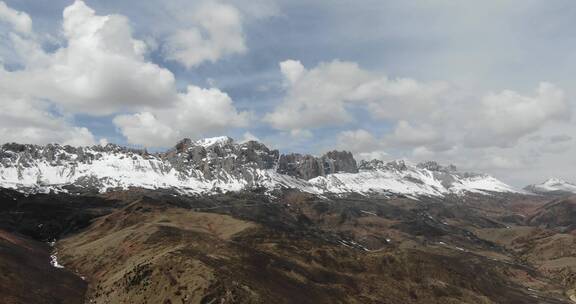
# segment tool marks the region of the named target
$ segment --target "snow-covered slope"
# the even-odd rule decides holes
[[[338,173],[315,178],[309,181],[327,192],[340,193],[354,192],[367,194],[388,192],[413,196],[443,196],[447,194],[461,194],[467,192],[486,194],[493,192],[520,192],[489,175],[456,172],[455,167],[443,167],[433,162],[424,163],[416,165],[408,165],[402,161],[386,163],[375,160],[370,162],[360,163],[360,172],[356,174],[346,173]]]
[[[102,192],[119,188],[140,187],[152,189],[167,188],[187,193],[210,193],[220,191],[237,191],[249,188],[294,188],[317,194],[371,193],[402,194],[412,196],[442,196],[446,194],[472,192],[479,193],[502,192],[517,192],[512,188],[490,176],[457,172],[454,167],[443,167],[433,162],[416,165],[408,165],[401,161],[386,163],[375,160],[357,165],[351,154],[346,152],[330,152],[321,157],[296,154],[282,155],[276,150],[271,150],[262,144],[254,141],[238,144],[228,137],[216,137],[197,141],[183,140],[173,149],[165,153],[150,154],[145,151],[130,149],[114,145],[86,147],[75,147],[55,145],[38,146],[34,145],[4,144],[0,149],[0,187],[13,188],[25,191],[50,191],[89,190]]]
[[[69,146],[49,145],[45,146],[5,144],[0,151],[0,187],[23,189],[34,191],[64,190],[71,185],[76,188],[95,189],[101,192],[119,188],[140,187],[153,189],[162,188],[171,188],[190,193],[201,193],[221,191],[236,191],[253,187],[277,187],[300,188],[312,191],[305,182],[293,177],[277,174],[273,169],[273,163],[264,163],[278,158],[277,151],[271,151],[258,143],[236,144],[230,138],[220,137],[193,142],[184,140],[179,148],[162,154],[149,154],[144,151],[134,150],[112,145],[74,148]],[[250,159],[250,155],[245,155],[245,150],[255,154],[256,159]]]
[[[525,189],[531,192],[542,194],[555,193],[576,193],[576,184],[570,183],[564,180],[557,178],[551,178],[540,184],[529,185]]]

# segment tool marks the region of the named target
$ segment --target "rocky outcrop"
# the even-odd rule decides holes
[[[438,163],[434,161],[425,161],[427,162],[423,162],[416,165],[418,168],[425,169],[436,172],[446,172],[448,173],[453,172],[457,172],[457,168],[453,165],[443,166]]]
[[[325,176],[329,174],[340,173],[358,173],[358,168],[356,162],[351,153],[346,151],[331,151],[320,157],[315,157],[310,155],[294,154],[281,155],[278,164],[277,173],[284,174],[308,180],[320,176]]]
[[[324,175],[324,170],[321,161],[315,157],[309,155],[305,155],[295,153],[291,154],[281,155],[279,159],[278,164],[277,173],[284,174],[308,180],[318,176]]]
[[[357,173],[358,169],[356,161],[353,156],[351,152],[347,151],[331,151],[322,156],[323,163],[325,169],[324,174],[341,173]]]
[[[270,149],[258,142],[254,141],[250,141],[239,144],[235,143],[233,139],[228,137],[220,137],[222,138],[207,139],[194,142],[189,139],[185,139],[181,141],[172,149],[159,157],[168,161],[172,166],[178,170],[183,171],[188,167],[192,168],[201,172],[204,178],[211,179],[227,175],[240,176],[245,177],[248,169],[261,169],[265,170],[274,168],[279,156],[279,151]]]
[[[407,167],[404,161],[400,160],[393,161],[389,162],[385,162],[377,159],[375,159],[368,161],[362,160],[359,165],[359,170],[366,171],[384,170],[405,171]]]

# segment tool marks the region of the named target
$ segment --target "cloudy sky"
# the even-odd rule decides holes
[[[576,62],[576,3],[571,0],[489,0],[477,2],[442,0],[196,0],[125,0],[4,0],[0,5],[0,142],[57,143],[80,145],[114,143],[157,149],[171,147],[178,139],[228,135],[239,140],[256,139],[282,150],[319,154],[334,148],[350,150],[359,158],[406,159],[414,162],[432,159],[473,171],[488,172],[518,187],[554,176],[576,181],[575,123],[573,117]]]

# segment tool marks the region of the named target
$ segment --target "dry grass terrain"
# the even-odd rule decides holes
[[[325,198],[287,190],[270,195],[253,192],[228,193],[209,197],[185,197],[166,192],[132,189],[89,198],[85,209],[78,202],[83,197],[60,195],[33,197],[9,197],[12,204],[0,213],[6,230],[0,237],[0,244],[12,251],[0,251],[0,266],[12,268],[12,278],[0,276],[6,286],[26,287],[28,269],[12,260],[16,258],[36,261],[38,278],[53,274],[51,281],[26,301],[15,298],[10,303],[268,303],[438,303],[569,303],[574,290],[574,234],[556,227],[533,226],[526,220],[541,211],[547,203],[543,198],[501,197],[456,197],[445,200],[350,196]],[[52,268],[48,262],[49,250],[55,250],[64,269]],[[30,239],[44,240],[54,237],[59,239],[54,249]],[[67,295],[60,300],[38,301],[49,291],[55,296]],[[22,289],[12,293],[24,299]],[[38,210],[50,210],[47,214],[38,214]]]

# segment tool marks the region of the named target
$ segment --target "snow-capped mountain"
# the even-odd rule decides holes
[[[187,193],[208,193],[220,191],[237,191],[248,188],[294,188],[315,194],[374,193],[389,193],[416,196],[442,196],[447,194],[471,192],[478,193],[503,192],[517,192],[515,189],[488,175],[458,172],[454,166],[444,167],[434,162],[411,165],[398,161],[386,163],[376,160],[357,164],[350,152],[332,151],[320,157],[298,154],[281,154],[256,141],[236,143],[229,137],[218,137],[194,141],[187,139],[181,141],[172,149],[164,153],[148,153],[144,150],[137,150],[110,144],[106,146],[78,147],[51,145],[42,146],[34,145],[6,144],[0,148],[0,187],[36,192],[55,191],[104,191],[134,187],[157,189],[173,189]]]
[[[572,193],[576,193],[576,184],[574,184],[558,178],[551,178],[539,184],[528,185],[530,186],[525,187],[525,190],[535,193],[542,194],[552,194],[556,193],[559,194]]]
[[[444,167],[439,165],[435,162],[427,162],[416,165],[409,165],[402,161],[395,161],[387,163],[377,160],[367,162],[361,162],[359,173],[337,173],[315,178],[309,181],[328,192],[339,193],[353,192],[366,193],[388,191],[394,193],[419,196],[441,196],[452,193],[458,194],[468,192],[479,193],[502,192],[518,192],[512,187],[488,175],[483,174],[465,173],[458,172],[454,166]]]

